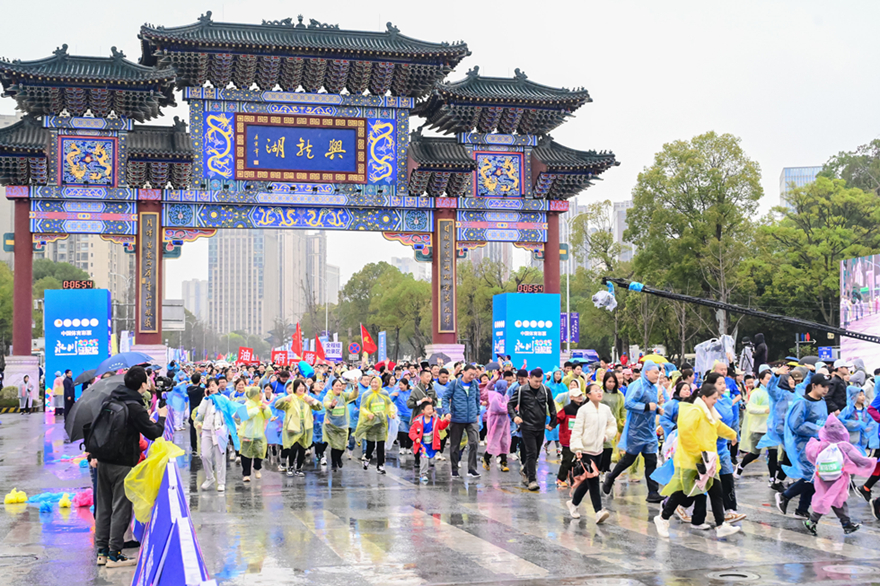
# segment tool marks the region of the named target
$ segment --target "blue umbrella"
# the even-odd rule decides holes
[[[136,365],[153,363],[154,359],[150,355],[140,352],[125,352],[113,356],[105,360],[97,367],[95,376],[99,377],[108,372],[114,372],[120,369],[125,369]]]

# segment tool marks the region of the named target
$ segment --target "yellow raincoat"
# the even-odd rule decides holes
[[[266,421],[272,416],[270,408],[262,404],[262,393],[258,387],[248,387],[245,392],[246,400],[245,404],[249,418],[241,423],[239,427],[239,435],[241,442],[240,454],[245,457],[265,459],[268,446],[265,433]]]
[[[661,495],[669,495],[682,490],[686,495],[693,496],[702,492],[694,486],[697,476],[696,464],[702,460],[702,452],[717,453],[717,441],[719,437],[730,440],[736,440],[736,432],[722,422],[720,414],[714,407],[710,409],[699,396],[693,404],[682,402],[679,407],[678,424],[678,438],[673,459],[675,470],[671,481],[661,491]],[[706,490],[710,489],[713,478],[706,485]]]
[[[287,450],[296,444],[308,449],[312,444],[314,424],[314,417],[311,411],[318,411],[322,409],[321,403],[316,401],[310,405],[303,398],[295,394],[289,394],[275,403],[275,408],[285,412],[285,419],[282,428],[282,447]]]
[[[387,441],[389,417],[396,417],[396,408],[387,395],[371,390],[371,392],[364,396],[361,401],[358,423],[354,433],[357,440],[365,439],[369,441]],[[369,419],[368,413],[372,414],[374,418]]]
[[[617,423],[618,435],[611,441],[606,441],[603,448],[611,448],[615,446],[619,438],[620,434],[624,428],[626,420],[625,397],[623,393],[619,391],[615,393],[604,392],[601,402],[609,407]]]
[[[741,434],[741,442],[739,448],[742,452],[749,452],[760,454],[761,450],[756,447],[767,431],[767,423],[770,411],[770,399],[769,394],[765,387],[760,386],[752,390],[746,406],[746,414],[744,418]]]
[[[347,404],[357,399],[358,390],[355,386],[353,391],[345,391],[337,396],[331,390],[325,397],[323,403],[324,407],[327,412],[324,421],[323,433],[325,441],[327,441],[332,449],[341,450],[345,450],[347,446],[349,430]],[[335,399],[337,403],[335,407],[330,407]]]

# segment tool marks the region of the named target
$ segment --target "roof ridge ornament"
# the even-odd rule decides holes
[[[286,26],[290,27],[294,26],[293,23],[293,18],[289,17],[281,20],[271,20],[273,21],[262,20],[262,26]]]
[[[121,62],[125,57],[125,56],[124,52],[117,50],[117,47],[113,46],[111,48],[111,54],[113,59],[117,62]]]
[[[515,79],[520,80],[527,80],[528,78],[526,74],[518,68],[516,68],[514,73]]]
[[[295,28],[308,28],[303,23],[303,18],[304,18],[302,14],[299,14],[297,18],[299,24],[295,25]]]
[[[181,120],[177,115],[173,117],[174,122],[172,127],[174,131],[179,132],[186,132],[187,128],[187,125],[185,121]]]
[[[211,12],[210,10],[205,13],[199,16],[198,21],[199,23],[204,24],[209,24],[213,22],[212,19],[212,10]]]
[[[340,29],[338,24],[333,25],[325,23],[320,22],[314,19],[309,19],[309,24],[307,28],[312,29]]]
[[[475,66],[467,71],[466,76],[471,79],[479,77],[479,67],[480,66],[476,65]]]
[[[58,57],[65,58],[69,55],[68,54],[67,52],[68,46],[67,44],[63,44],[60,48],[56,48],[56,49],[52,54]]]
[[[386,23],[386,32],[390,34],[391,36],[395,36],[400,33],[400,29],[394,25],[393,25],[390,21]]]

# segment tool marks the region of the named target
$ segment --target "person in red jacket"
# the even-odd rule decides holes
[[[440,450],[440,431],[445,430],[449,425],[452,414],[446,414],[442,419],[435,414],[434,407],[431,403],[426,403],[423,408],[422,414],[412,420],[408,436],[413,440],[413,454],[417,456],[422,452],[424,457],[418,458],[420,470],[421,482],[427,483],[429,466],[434,467],[433,459]]]
[[[574,455],[570,449],[571,432],[576,418],[578,409],[583,405],[585,398],[581,390],[577,381],[573,381],[569,393],[570,402],[561,410],[557,412],[557,420],[559,428],[559,440],[562,447],[561,466],[560,464],[556,482],[557,488],[569,488],[567,478],[574,462]]]

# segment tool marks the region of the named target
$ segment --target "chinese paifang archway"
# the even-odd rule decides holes
[[[414,249],[415,258],[432,264],[434,349],[439,351],[456,344],[455,259],[488,241],[511,242],[544,259],[545,292],[559,293],[559,214],[568,210],[568,200],[617,162],[612,152],[580,151],[557,144],[549,134],[591,98],[585,89],[558,89],[536,83],[517,69],[514,78],[483,77],[474,65],[461,80],[446,78],[470,52],[465,43],[427,42],[404,36],[390,22],[384,32],[348,31],[312,20],[263,21],[260,25],[213,22],[210,11],[193,24],[176,27],[145,25],[140,29],[141,55],[136,64],[114,47],[110,57],[74,56],[64,44],[47,58],[34,61],[0,61],[0,83],[25,115],[21,121],[0,131],[0,181],[15,204],[15,277],[13,353],[23,359],[30,353],[33,246],[75,233],[95,234],[125,244],[137,254],[136,337],[146,350],[161,346],[162,251],[222,229],[270,228],[377,231]],[[190,107],[189,125],[175,118],[173,126],[146,124],[181,97]],[[423,128],[448,137],[426,137]]]

